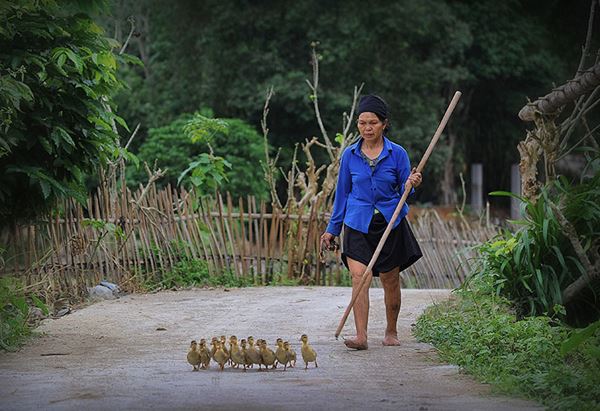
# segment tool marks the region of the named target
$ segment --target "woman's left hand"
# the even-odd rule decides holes
[[[421,184],[422,180],[422,174],[417,172],[416,173],[416,168],[413,168],[410,175],[409,175],[408,179],[411,183],[412,187],[416,188],[417,187]]]

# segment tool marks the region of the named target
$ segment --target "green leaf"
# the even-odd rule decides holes
[[[65,49],[65,54],[73,63],[77,72],[82,74],[83,70],[83,62],[81,58],[75,54],[72,50],[68,49]]]
[[[42,311],[44,315],[48,315],[49,314],[49,310],[45,303],[36,296],[35,295],[31,295],[31,298],[35,306],[42,310]]]
[[[25,300],[25,298],[21,297],[14,297],[11,301],[14,306],[25,316],[29,313],[29,308]]]
[[[39,183],[42,190],[43,195],[44,199],[48,199],[50,197],[51,191],[51,186],[46,181],[42,180],[40,180]]]
[[[590,338],[594,335],[596,331],[600,329],[600,321],[596,321],[585,328],[581,330],[576,330],[571,333],[570,337],[565,340],[561,345],[560,351],[562,355],[566,355],[574,350],[584,342]]]
[[[125,53],[121,55],[120,54],[120,58],[126,63],[132,64],[144,67],[144,63],[139,58],[135,56],[130,54]]]
[[[56,148],[57,147],[61,146],[62,142],[66,142],[69,146],[75,147],[75,143],[68,132],[62,128],[60,127],[55,127],[52,132],[51,135],[52,140],[55,144]]]
[[[515,198],[525,203],[529,203],[529,201],[525,198],[514,193],[505,191],[494,191],[489,193],[489,195],[494,196],[505,196]]]
[[[49,154],[53,153],[54,151],[50,143],[47,138],[43,137],[39,137],[39,140],[41,144],[45,151]]]
[[[543,238],[546,243],[548,243],[548,230],[550,221],[548,219],[544,219],[543,222],[543,227],[542,231],[543,235]]]
[[[130,130],[124,119],[122,117],[115,115],[114,116],[115,121],[123,127],[129,132],[130,132]]]

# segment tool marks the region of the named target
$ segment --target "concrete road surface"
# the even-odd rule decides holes
[[[240,289],[202,289],[129,296],[93,304],[57,320],[45,320],[39,329],[44,335],[34,339],[18,353],[0,353],[0,410],[199,410],[419,410],[525,410],[542,409],[535,404],[522,400],[490,395],[490,388],[460,373],[457,367],[440,363],[433,348],[427,344],[418,343],[411,334],[411,326],[426,306],[449,297],[448,290],[403,290],[399,328],[402,347],[382,347],[381,342],[385,326],[385,316],[382,289],[370,289],[371,301],[369,351],[350,351],[332,336],[351,295],[350,288],[324,287],[261,287]],[[208,371],[193,372],[185,359],[190,341],[222,334],[266,339],[272,347],[277,336],[288,339],[299,354],[297,368],[264,372],[226,368],[221,372],[214,363]],[[306,333],[318,354],[318,369],[313,364],[305,371],[301,360],[299,336]],[[343,336],[353,331],[353,319],[350,315]]]

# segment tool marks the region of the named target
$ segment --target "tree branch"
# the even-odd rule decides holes
[[[119,55],[122,55],[125,51],[134,32],[135,28],[135,19],[133,16],[129,16],[128,19],[127,19],[131,26],[130,31],[126,39],[119,52]]]
[[[600,271],[592,265],[579,239],[576,231],[572,224],[567,220],[556,204],[549,202],[550,206],[555,214],[559,223],[563,229],[565,234],[573,247],[584,269],[584,273],[576,280],[563,290],[562,296],[563,304],[570,302],[580,292],[593,281],[600,280]]]
[[[320,129],[324,139],[327,146],[327,150],[332,162],[335,158],[333,151],[333,146],[325,128],[322,120],[318,103],[318,94],[319,72],[319,67],[318,62],[319,56],[317,55],[316,48],[317,43],[313,42],[311,45],[312,49],[313,82],[312,85],[309,80],[306,80],[312,93],[311,98],[313,102],[315,113],[318,123]]]

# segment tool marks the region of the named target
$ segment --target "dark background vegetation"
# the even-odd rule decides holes
[[[464,92],[461,106],[427,167],[424,186],[417,199],[422,202],[454,203],[461,198],[459,172],[468,180],[469,164],[479,162],[484,164],[484,192],[510,188],[510,164],[518,162],[517,142],[524,138],[525,127],[516,114],[526,102],[550,91],[554,86],[574,77],[585,36],[590,3],[566,1],[462,1],[434,0],[425,2],[403,1],[343,1],[175,1],[167,3],[159,0],[114,0],[110,5],[110,16],[102,18],[108,35],[124,41],[130,29],[129,17],[134,19],[135,31],[127,51],[143,60],[145,67],[129,66],[120,71],[127,86],[117,97],[118,112],[132,126],[141,123],[141,130],[130,148],[140,154],[153,129],[166,126],[184,114],[210,107],[218,118],[239,118],[259,130],[265,91],[273,84],[275,91],[269,117],[271,146],[283,148],[280,165],[289,167],[294,144],[319,133],[306,80],[312,77],[311,43],[316,42],[320,56],[320,104],[329,133],[341,130],[342,113],[350,109],[353,86],[365,83],[363,93],[378,93],[389,102],[392,125],[391,139],[405,146],[416,165],[455,89]],[[508,200],[489,197],[495,204],[506,205]],[[261,174],[257,163],[254,174]]]

